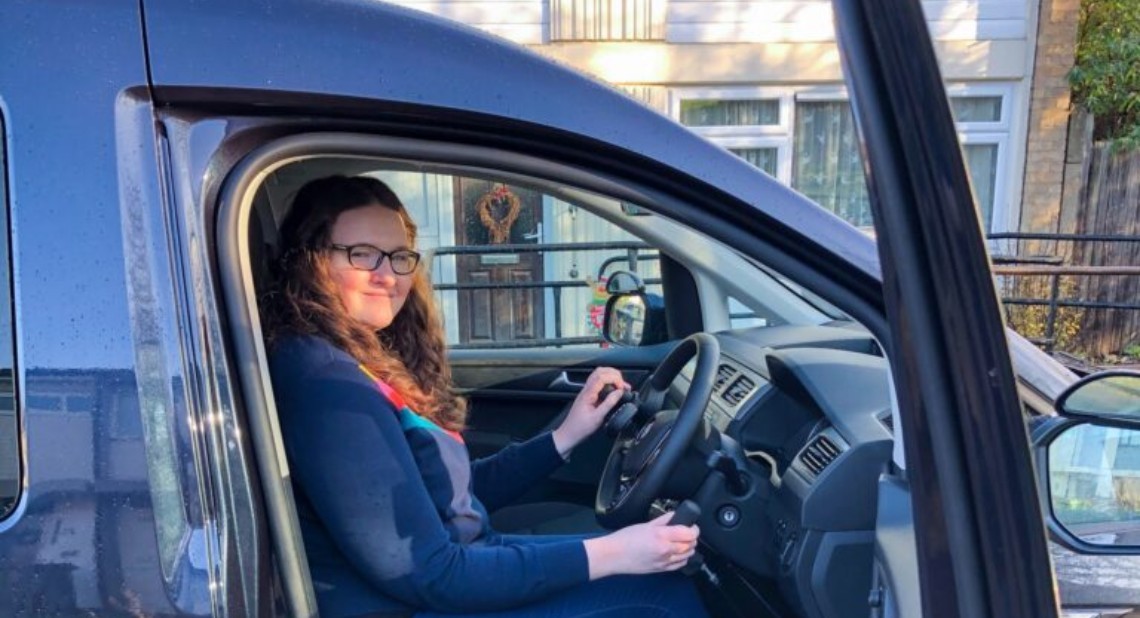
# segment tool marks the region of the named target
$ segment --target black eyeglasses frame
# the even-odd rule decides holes
[[[389,252],[366,243],[360,243],[351,245],[330,244],[327,249],[338,251],[344,251],[346,259],[352,268],[363,271],[374,271],[382,265],[385,259],[389,260],[393,273],[400,275],[409,275],[415,272],[422,257],[420,253],[409,249],[399,249]],[[352,257],[353,250],[363,247],[377,252],[379,256],[372,268],[363,268],[354,263]],[[405,272],[398,271],[392,258],[397,255],[410,255],[413,259],[413,266]]]

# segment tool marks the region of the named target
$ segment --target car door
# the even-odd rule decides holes
[[[845,76],[852,95],[866,168],[883,274],[885,307],[891,334],[888,349],[904,437],[905,471],[892,471],[883,478],[895,498],[881,495],[879,540],[880,596],[871,598],[886,615],[921,615],[925,618],[960,616],[1056,616],[1057,606],[1030,453],[984,243],[930,39],[918,1],[881,3],[859,0],[837,0],[833,3]],[[915,549],[906,552],[896,538],[911,517]],[[906,569],[916,569],[917,577],[907,578]]]
[[[851,87],[863,131],[882,241],[885,299],[873,248],[860,233],[750,166],[620,95],[543,61],[461,29],[380,4],[322,3],[319,36],[310,27],[313,6],[293,1],[216,4],[212,13],[169,2],[146,5],[154,93],[180,164],[174,188],[196,212],[201,231],[192,241],[217,235],[218,255],[196,256],[217,268],[231,338],[216,347],[232,349],[245,407],[235,421],[256,455],[277,559],[289,602],[298,614],[313,609],[289,502],[288,475],[272,428],[247,285],[249,264],[243,250],[252,187],[265,165],[311,152],[315,139],[280,140],[281,136],[314,134],[346,153],[505,167],[570,183],[634,203],[651,202],[657,211],[772,267],[849,312],[885,343],[892,360],[907,453],[898,503],[916,522],[911,532],[919,583],[906,590],[920,601],[906,616],[1050,616],[1053,609],[1043,534],[1034,498],[1032,471],[981,238],[918,2],[911,0],[899,10],[867,15],[875,8],[852,2],[838,4]],[[941,102],[931,142],[909,106],[915,101]],[[208,297],[214,274],[204,267],[199,283]],[[903,566],[886,556],[883,569],[897,574]],[[473,158],[474,143],[494,153]],[[200,45],[200,32],[211,32],[210,46]],[[234,57],[259,58],[257,63],[231,62]],[[250,558],[261,568],[273,569],[263,558]],[[964,237],[965,257],[954,253]],[[461,58],[441,50],[465,49]]]

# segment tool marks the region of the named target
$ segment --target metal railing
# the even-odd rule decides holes
[[[1120,275],[1129,276],[1140,276],[1140,266],[1084,266],[1064,265],[1064,257],[1052,255],[1039,255],[1017,256],[995,255],[991,257],[994,263],[993,272],[999,276],[1050,276],[1048,298],[1002,297],[1002,302],[1007,305],[1034,306],[1047,306],[1044,336],[1029,340],[1051,353],[1056,345],[1056,325],[1058,309],[1064,307],[1088,309],[1106,309],[1130,311],[1140,310],[1140,303],[1123,303],[1060,298],[1060,283],[1063,276],[1076,276],[1087,277]],[[1140,236],[1099,234],[1021,233],[997,233],[986,236],[990,240],[1031,240],[1063,242],[1140,243]]]
[[[436,292],[509,289],[514,290],[525,289],[552,290],[554,336],[533,340],[462,342],[451,345],[451,349],[505,349],[529,347],[559,347],[569,345],[601,344],[604,340],[599,336],[562,336],[562,290],[569,288],[591,288],[590,282],[578,279],[515,282],[471,282],[437,283],[433,286]],[[624,265],[629,271],[637,273],[639,262],[659,259],[659,254],[654,247],[639,241],[612,241],[608,242],[590,242],[535,244],[470,245],[439,248],[434,251],[432,257],[537,253],[619,251],[625,253],[606,258],[599,267],[595,280],[601,280],[611,266]],[[642,279],[646,285],[661,284],[660,278]]]
[[[1061,278],[1067,276],[1090,277],[1119,275],[1140,276],[1140,266],[1083,266],[1065,265],[1063,257],[1055,255],[1006,255],[996,254],[991,256],[994,274],[1000,276],[1046,276],[1050,278],[1048,298],[1003,296],[1000,301],[1007,306],[1047,306],[1044,336],[1029,339],[1050,353],[1056,345],[1056,326],[1059,308],[1104,309],[1131,311],[1140,310],[1140,303],[1112,302],[1061,298]],[[480,245],[446,247],[433,251],[433,257],[532,253],[536,254],[580,251],[585,252],[608,251],[623,252],[604,259],[597,272],[597,280],[601,280],[611,266],[618,265],[636,273],[641,262],[659,259],[659,254],[651,245],[637,241]],[[589,282],[579,279],[517,282],[472,282],[438,283],[433,286],[437,292],[512,289],[552,290],[555,335],[538,340],[466,342],[453,345],[452,349],[503,349],[539,346],[550,347],[601,343],[603,338],[594,336],[562,336],[562,290],[569,288],[590,288]],[[1125,243],[1140,243],[1140,236],[1092,234],[1016,233],[996,233],[986,236],[990,240]],[[660,278],[645,279],[646,284],[660,284]],[[741,312],[732,316],[737,319],[751,316]]]

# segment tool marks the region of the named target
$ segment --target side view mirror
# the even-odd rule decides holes
[[[1101,426],[1090,422],[1070,426],[1057,435],[1048,448],[1049,496],[1053,515],[1064,530],[1084,543],[1097,547],[1140,548],[1140,430]]]
[[[1089,420],[1100,420],[1140,428],[1140,372],[1121,370],[1114,370],[1092,374],[1073,384],[1058,397],[1055,406],[1058,413],[1064,416]]]
[[[613,274],[607,282],[606,291],[611,295],[607,301],[603,323],[603,336],[608,342],[623,346],[633,346],[648,345],[664,342],[668,340],[663,299],[659,295],[647,293],[641,279],[632,273],[619,271]]]
[[[1059,396],[1056,402],[1056,410],[1063,418],[1051,419],[1039,443],[1045,446],[1048,505],[1053,532],[1060,542],[1081,553],[1115,553],[1140,549],[1140,372],[1114,370],[1091,375],[1074,384]]]

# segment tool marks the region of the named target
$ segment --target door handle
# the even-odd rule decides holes
[[[567,392],[575,392],[579,391],[585,386],[585,382],[575,382],[570,379],[566,371],[562,371],[548,386],[548,390]]]
[[[535,232],[531,233],[527,233],[522,235],[524,239],[529,240],[537,240],[541,242],[543,235],[543,226],[542,222],[538,222],[536,226]]]

